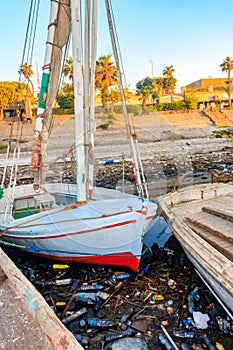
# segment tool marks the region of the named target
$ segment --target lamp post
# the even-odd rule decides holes
[[[152,78],[154,75],[154,68],[153,61],[152,60],[148,61],[151,63],[151,68]]]

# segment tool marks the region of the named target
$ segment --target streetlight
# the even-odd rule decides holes
[[[152,77],[154,76],[154,68],[153,61],[152,60],[148,61],[151,63],[151,67]]]

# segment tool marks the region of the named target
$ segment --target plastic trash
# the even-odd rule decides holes
[[[125,337],[127,338],[123,338],[110,343],[103,349],[106,350],[139,350],[149,350],[148,346],[146,342],[143,338],[135,338]]]
[[[63,324],[66,324],[76,319],[86,313],[87,313],[87,309],[86,308],[82,308],[79,310],[74,312],[70,315],[66,317],[61,320]]]
[[[120,339],[125,337],[129,337],[134,335],[138,332],[136,330],[132,329],[128,329],[126,330],[120,331],[112,333],[106,334],[104,337],[105,342],[110,342],[114,340]]]
[[[179,260],[179,264],[181,267],[185,267],[186,265],[186,261],[184,253],[183,255],[182,253]]]
[[[190,314],[192,315],[194,311],[195,307],[194,298],[194,296],[190,293],[187,298],[188,302],[188,309]]]
[[[158,333],[158,339],[161,344],[164,345],[165,349],[168,350],[173,350],[173,346],[169,341],[167,337],[160,333],[159,335]]]
[[[184,338],[194,338],[195,334],[194,332],[189,332],[191,331],[186,332],[178,331],[173,331],[173,335],[177,337]]]
[[[167,252],[167,263],[169,267],[173,267],[175,264],[174,252],[170,250]]]
[[[71,278],[67,278],[67,279],[56,280],[54,284],[58,286],[67,285],[71,284],[72,283],[72,279]]]
[[[204,338],[204,342],[208,349],[211,350],[216,350],[218,349],[214,346],[216,345],[213,345],[211,341],[207,336],[208,335],[204,335],[203,340]]]
[[[79,286],[81,287],[77,290],[80,291],[78,290],[83,291],[96,291],[104,289],[104,286],[98,285],[99,284],[95,284],[93,285],[85,285]]]
[[[129,273],[123,273],[119,275],[112,275],[111,279],[112,279],[113,282],[116,282],[118,280],[126,280],[128,279],[133,275]]]
[[[198,293],[199,287],[195,287],[191,293],[196,301],[199,302],[200,300],[200,294]]]
[[[53,266],[53,269],[68,269],[70,266],[66,264],[53,264],[52,268]]]
[[[219,311],[215,304],[212,304],[211,306],[211,310],[209,314],[210,320],[209,324],[210,328],[214,329],[214,330],[218,329],[217,317],[219,316]]]
[[[97,318],[90,318],[89,320],[88,318],[88,323],[91,328],[108,328],[115,327],[119,324],[115,322],[110,320],[104,320]]]
[[[130,308],[126,314],[122,315],[120,319],[120,323],[124,323],[128,321],[133,315],[135,313],[135,309],[133,307],[131,308]]]
[[[76,333],[75,335],[74,333],[74,336],[78,341],[79,342],[85,347],[89,346],[90,345],[90,341],[85,337],[81,335]]]
[[[31,268],[28,268],[29,278],[30,282],[33,283],[34,283],[36,278],[35,275],[35,270]]]
[[[94,305],[97,301],[98,303],[99,297],[95,294],[97,293],[91,293],[83,292],[79,292],[81,293],[76,293],[74,297],[74,301],[77,302],[83,303],[91,305]]]
[[[208,323],[210,319],[208,315],[209,314],[203,314],[200,312],[195,312],[194,310],[193,314],[193,318],[195,323],[195,327],[199,329],[207,329],[208,327]]]
[[[183,350],[192,350],[194,349],[190,347],[187,343],[181,342],[180,345],[180,349]]]

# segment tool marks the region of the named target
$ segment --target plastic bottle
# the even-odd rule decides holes
[[[49,286],[54,285],[54,282],[50,281],[35,281],[36,286],[37,285],[44,286]]]
[[[129,309],[127,313],[121,316],[120,323],[122,324],[128,321],[133,315],[135,311],[135,310],[133,307]]]
[[[177,337],[184,338],[194,338],[195,334],[194,332],[189,332],[191,331],[186,332],[178,331],[173,331],[173,335]]]
[[[195,323],[193,319],[190,317],[186,318],[188,319],[183,320],[183,325],[184,323],[185,328],[190,329],[194,327],[195,327]]]
[[[210,320],[209,324],[210,328],[214,329],[214,330],[218,329],[217,317],[219,316],[219,311],[214,303],[213,305],[212,303],[211,308],[209,315]]]
[[[184,254],[181,254],[179,261],[180,266],[184,267],[186,265],[186,261],[185,256]]]
[[[192,350],[192,349],[187,343],[181,342],[180,345],[180,349],[183,350]]]
[[[119,275],[112,275],[112,276],[111,278],[113,282],[116,282],[118,280],[125,280],[129,279],[132,275],[132,274],[127,273],[123,273]]]
[[[204,342],[209,350],[217,350],[217,348],[213,345],[211,341],[207,336],[208,335],[204,335],[203,340],[204,338]]]
[[[195,287],[191,293],[196,301],[199,302],[200,300],[200,294],[198,293],[199,287]]]
[[[99,300],[98,296],[94,293],[81,292],[76,294],[75,294],[74,298],[75,302],[79,302],[84,303],[91,305],[94,305]]]
[[[68,269],[70,266],[66,264],[53,264],[53,269]]]
[[[73,292],[79,283],[81,281],[78,279],[72,283],[70,290],[70,292]]]
[[[164,347],[167,349],[165,350],[173,350],[173,346],[172,345],[167,338],[167,336],[166,338],[163,334],[159,333],[158,335],[158,339],[161,344],[165,346]]]
[[[175,260],[173,251],[168,251],[167,256],[167,263],[169,267],[173,267],[175,264]]]
[[[125,337],[129,337],[134,335],[138,332],[136,330],[132,329],[128,329],[126,330],[113,333],[107,334],[104,336],[104,340],[107,342],[111,342],[111,341],[119,339]]]
[[[72,283],[72,279],[71,278],[67,278],[67,279],[56,280],[54,284],[59,286],[62,285],[68,285]]]
[[[116,327],[118,324],[116,322],[108,320],[102,320],[98,318],[90,318],[88,321],[88,325],[89,323],[90,327],[95,328],[105,328]]]
[[[72,321],[86,313],[87,313],[87,309],[85,308],[81,308],[81,309],[64,318],[61,320],[63,324],[66,324]]]
[[[216,341],[216,346],[217,350],[225,350],[225,349],[222,345],[221,343],[217,342]]]
[[[194,309],[195,311],[194,296],[190,293],[187,298],[188,300],[188,309],[190,314],[193,314]]]
[[[88,291],[88,290],[92,291],[96,291],[104,289],[104,286],[103,286],[96,284],[94,285],[85,285],[79,286],[81,287],[77,290],[80,291],[78,290],[83,291]]]
[[[76,333],[75,335],[74,333],[74,336],[78,341],[79,342],[85,347],[89,346],[90,344],[89,340],[85,337],[81,335]]]
[[[31,268],[28,268],[29,275],[29,279],[31,283],[34,283],[36,278],[35,277],[35,270]]]

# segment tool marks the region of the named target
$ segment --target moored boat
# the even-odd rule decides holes
[[[202,278],[207,284],[225,308],[230,311],[228,313],[232,319],[233,308],[233,233],[232,229],[233,213],[233,186],[231,183],[225,184],[217,183],[215,184],[195,185],[195,186],[183,188],[175,192],[159,197],[158,200],[163,214],[177,239]]]
[[[139,147],[134,135],[131,131],[125,102],[123,85],[121,79],[121,71],[109,3],[106,0],[106,6],[109,28],[118,75],[126,126],[132,157],[132,163],[137,191],[137,196],[109,189],[95,188],[93,179],[94,167],[94,90],[95,67],[97,2],[93,0],[91,7],[88,1],[83,1],[85,7],[81,6],[82,1],[74,0],[51,1],[51,10],[40,94],[34,134],[34,142],[30,167],[34,177],[33,185],[17,186],[18,157],[14,157],[15,162],[13,166],[8,188],[3,191],[3,195],[0,201],[0,229],[3,239],[30,253],[47,258],[69,262],[121,266],[137,271],[142,253],[144,234],[151,230],[157,219],[157,204],[150,201],[139,153]],[[73,48],[74,94],[75,98],[76,170],[77,181],[75,185],[60,183],[49,184],[45,181],[48,168],[46,149],[49,138],[53,120],[52,115],[52,107],[59,85],[59,73],[63,71],[62,64],[63,49],[68,42],[70,28]],[[15,148],[14,154],[19,156],[20,151]],[[81,37],[84,32],[85,40]],[[3,175],[2,185],[3,189],[4,179]],[[84,40],[85,47],[81,46]]]

